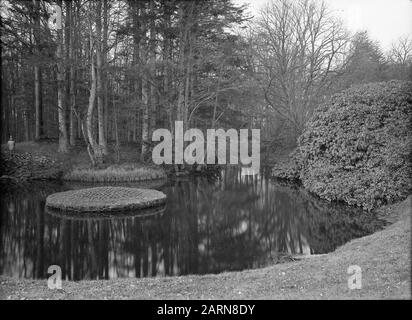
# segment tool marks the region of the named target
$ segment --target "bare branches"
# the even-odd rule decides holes
[[[333,77],[342,67],[349,40],[348,34],[340,22],[331,15],[323,3],[319,5],[313,1],[301,0],[294,1],[280,0],[274,0],[268,4],[266,8],[262,10],[261,15],[255,26],[255,36],[256,40],[255,53],[261,74],[266,80],[265,99],[270,107],[291,123],[299,131],[311,113],[315,105],[325,88],[327,88]]]
[[[405,65],[412,62],[412,39],[409,37],[404,37],[400,39],[399,39],[397,43],[392,44],[392,47],[389,53],[389,60],[393,63],[404,65]]]

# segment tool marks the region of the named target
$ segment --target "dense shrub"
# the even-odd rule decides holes
[[[11,177],[17,181],[36,180],[43,180],[58,179],[61,177],[62,173],[61,163],[47,156],[39,156],[28,153],[11,153],[2,151],[0,158],[0,177]]]
[[[296,182],[300,181],[300,170],[299,157],[297,156],[298,150],[296,149],[286,158],[281,160],[273,166],[272,171],[272,176],[279,179],[284,180],[288,180]]]
[[[410,121],[412,113],[412,82],[391,81],[390,82],[374,83],[353,87],[333,97],[329,103],[318,107],[298,141],[298,148],[294,159],[301,180],[305,188],[325,199],[343,201],[349,204],[359,206],[369,210],[386,203],[406,197],[411,192],[410,176],[411,170],[410,161],[410,143],[411,134]]]

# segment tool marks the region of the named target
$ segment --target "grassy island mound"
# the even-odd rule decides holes
[[[105,168],[76,167],[63,176],[63,180],[69,181],[86,182],[132,182],[145,181],[159,179],[166,179],[167,175],[163,169],[159,167],[146,166],[142,166],[131,164],[123,164],[119,165],[111,165]]]
[[[149,189],[144,189],[121,187],[100,187],[66,191],[53,194],[47,197],[46,202],[46,210],[69,211],[91,213],[123,212],[125,211],[143,209],[159,206],[164,204],[166,199],[166,195],[160,191]]]
[[[298,147],[289,162],[294,166],[285,170],[274,169],[274,176],[300,180],[305,188],[322,198],[329,200],[343,201],[351,205],[356,205],[368,210],[405,198],[411,191],[410,143],[411,139],[410,121],[412,114],[412,82],[400,81],[391,81],[355,86],[334,96],[329,103],[318,107],[298,141]]]

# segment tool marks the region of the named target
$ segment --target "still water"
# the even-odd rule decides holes
[[[167,193],[166,208],[141,217],[139,213],[113,218],[92,217],[83,219],[51,214],[45,211],[45,198],[51,193],[87,186],[83,185],[43,183],[30,185],[22,190],[2,190],[0,224],[0,274],[20,278],[47,278],[47,267],[54,264],[61,266],[64,278],[73,280],[90,279],[103,279],[123,277],[149,277],[171,275],[200,274],[255,268],[284,261],[288,254],[319,254],[329,252],[353,238],[369,234],[382,227],[384,223],[371,215],[343,206],[333,205],[317,199],[296,187],[282,185],[270,179],[263,173],[254,176],[248,175],[239,168],[226,168],[217,178],[191,177],[164,182],[156,182],[150,186]]]

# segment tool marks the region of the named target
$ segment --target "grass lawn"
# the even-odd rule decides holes
[[[411,299],[411,270],[410,259],[411,229],[410,220],[412,195],[406,201],[380,208],[378,211],[381,216],[393,223],[383,230],[368,236],[353,240],[329,254],[309,257],[298,261],[279,264],[261,269],[224,273],[213,275],[156,278],[69,282],[63,281],[63,290],[48,290],[47,280],[19,280],[0,277],[0,298],[5,299]],[[362,269],[362,288],[358,290],[348,290],[348,277],[347,270],[350,265],[359,265]]]

